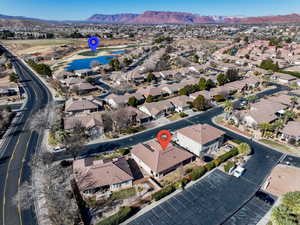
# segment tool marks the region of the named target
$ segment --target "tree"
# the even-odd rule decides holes
[[[138,100],[133,96],[129,98],[128,101],[128,105],[135,107],[138,105]]]
[[[192,103],[193,107],[194,107],[198,110],[200,111],[204,111],[205,110],[207,106],[206,105],[206,101],[204,96],[203,95],[199,95]]]
[[[95,82],[95,78],[89,77],[88,77],[84,80],[87,80],[85,81],[91,84],[94,84]]]
[[[239,154],[244,155],[250,155],[252,150],[251,149],[250,145],[246,143],[241,143],[240,145],[239,143],[238,150]]]
[[[263,60],[260,65],[260,67],[266,70],[270,70],[274,72],[280,71],[278,70],[280,69],[277,63],[274,64],[272,60],[273,59],[265,59],[267,60]]]
[[[19,78],[16,73],[11,73],[9,76],[9,81],[11,82],[18,83],[19,82]]]
[[[201,77],[199,81],[199,90],[202,91],[207,89],[206,80],[205,78]]]
[[[80,152],[82,149],[85,142],[87,138],[87,136],[85,132],[85,128],[83,127],[82,123],[78,121],[78,122],[75,123],[75,125],[72,130],[72,133],[69,133],[64,139],[64,145],[66,146],[66,150],[73,158],[75,160],[77,156]]]
[[[258,125],[258,127],[260,130],[262,134],[262,137],[264,137],[267,131],[271,130],[272,129],[272,125],[268,123],[262,123]]]
[[[298,98],[295,96],[294,96],[290,98],[291,106],[292,104],[291,108],[294,109],[296,104],[298,104]]]
[[[210,89],[215,87],[216,86],[214,82],[210,79],[209,78],[206,82],[206,90],[208,90],[209,92]]]
[[[150,82],[157,80],[156,79],[155,75],[151,72],[150,71],[147,77],[147,81]]]
[[[275,132],[275,136],[277,137],[280,130],[281,129],[283,128],[284,122],[281,120],[276,120],[273,124],[273,128]]]
[[[272,211],[271,217],[271,221],[273,225],[299,225],[300,223],[300,194],[299,190],[294,192],[290,192],[285,194],[280,205],[273,208]]]
[[[217,76],[218,85],[221,86],[222,86],[228,82],[228,80],[225,74],[222,73]]]
[[[287,110],[284,114],[283,116],[284,124],[288,124],[286,123],[290,120],[293,120],[296,116],[296,115],[293,111]]]
[[[227,82],[232,82],[238,80],[240,78],[239,75],[238,70],[234,69],[228,69],[225,75],[225,76],[227,80]]]
[[[185,87],[183,89],[182,87],[179,91],[179,95],[188,95],[188,92]]]
[[[146,102],[149,103],[153,102],[154,100],[153,96],[151,95],[150,95],[146,98]]]
[[[229,116],[233,111],[234,107],[234,103],[230,101],[226,100],[224,104],[224,110],[226,113],[226,118],[229,118]]]

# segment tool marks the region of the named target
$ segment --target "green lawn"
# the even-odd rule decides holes
[[[265,139],[263,139],[259,140],[259,141],[272,147],[275,148],[285,151],[291,152],[291,150],[288,146],[278,143],[274,141]]]
[[[126,199],[132,197],[136,195],[136,191],[134,187],[130,188],[118,191],[119,192],[112,192],[112,194],[110,198],[110,200],[119,200]]]
[[[28,47],[43,46],[60,45],[70,44],[72,43],[81,42],[85,40],[86,39],[42,39],[38,40],[8,40],[2,41],[6,44],[15,44],[28,45]]]

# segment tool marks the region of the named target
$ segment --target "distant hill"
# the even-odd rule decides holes
[[[9,24],[18,25],[27,25],[32,23],[32,25],[44,24],[45,25],[54,25],[60,23],[86,23],[123,24],[195,24],[214,23],[237,24],[270,23],[300,23],[300,15],[295,13],[287,15],[276,15],[270,16],[252,17],[230,16],[203,16],[196,14],[181,12],[148,11],[143,12],[145,13],[139,14],[128,13],[107,15],[103,14],[96,14],[85,20],[71,21],[63,21],[45,20],[41,19],[31,18],[20,16],[12,16],[4,15],[0,14],[0,26],[11,25]]]
[[[152,11],[146,11],[141,14],[118,14],[112,15],[96,14],[86,20],[88,21],[102,23],[116,23],[139,24],[191,24],[214,23],[239,24],[262,23],[281,23],[300,22],[300,14],[281,15],[269,16],[256,17],[252,17],[218,16],[203,16],[196,14],[181,12],[174,12]]]

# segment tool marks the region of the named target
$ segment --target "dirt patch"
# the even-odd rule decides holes
[[[281,196],[286,193],[288,192],[299,191],[300,189],[300,168],[292,167],[284,165],[277,165],[273,170],[265,185],[265,190],[277,196]]]

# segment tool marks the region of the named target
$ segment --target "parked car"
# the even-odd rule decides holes
[[[224,147],[224,149],[229,150],[233,149],[234,147],[234,146],[230,144],[226,144]]]
[[[55,152],[65,151],[67,149],[65,147],[61,146],[56,146],[58,147],[54,147],[53,150]]]
[[[232,174],[234,176],[238,178],[244,173],[245,170],[246,169],[240,166],[237,166],[234,170]]]

